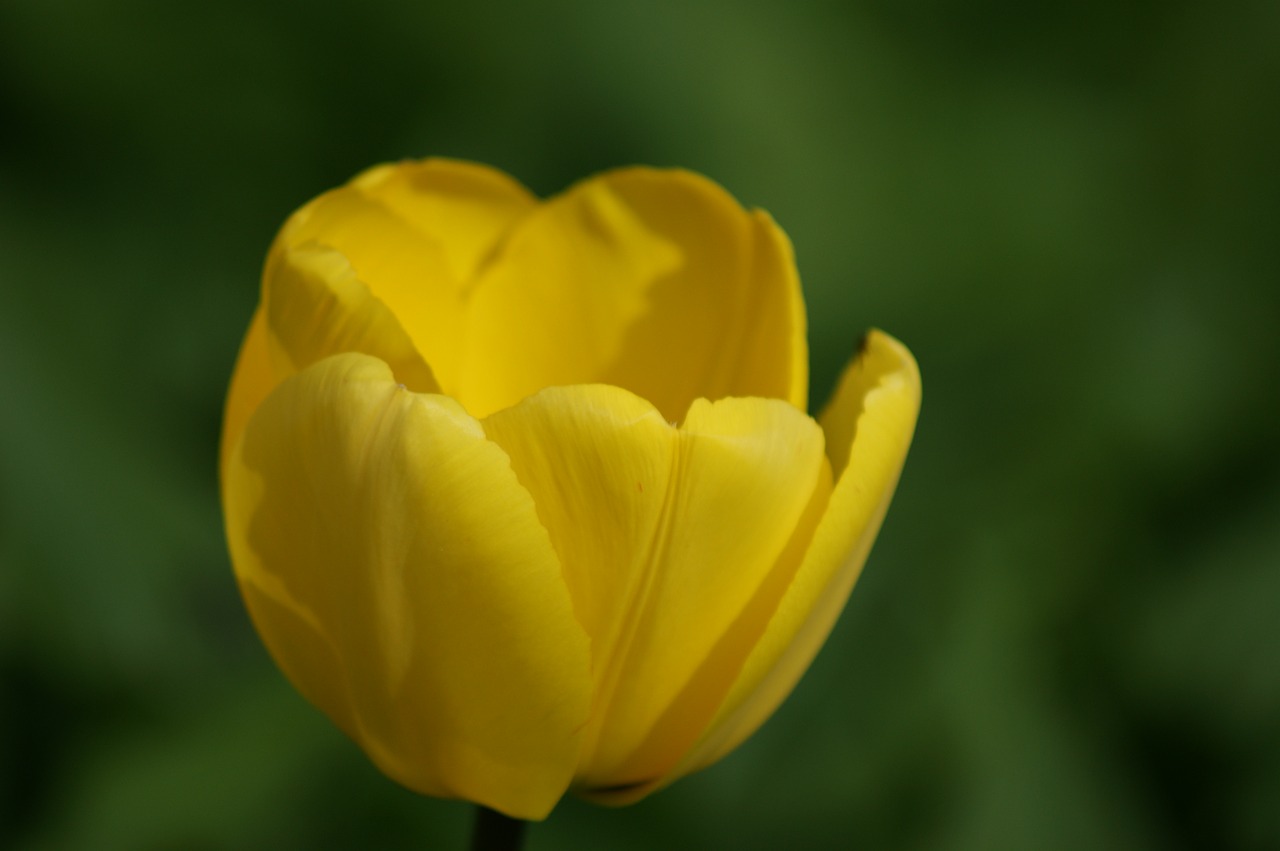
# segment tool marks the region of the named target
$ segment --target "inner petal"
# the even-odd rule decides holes
[[[278,254],[310,244],[339,251],[375,298],[381,301],[396,318],[423,359],[429,364],[443,392],[457,397],[466,326],[464,288],[491,255],[497,242],[537,203],[525,189],[501,173],[482,166],[439,160],[381,166],[362,174],[346,186],[320,196],[293,215],[280,234],[268,264],[268,276]]]
[[[354,187],[395,213],[440,248],[455,281],[471,282],[482,265],[490,259],[499,240],[517,222],[537,206],[539,200],[516,181],[501,171],[482,165],[453,160],[430,159],[378,166],[362,174],[351,182]]]
[[[599,382],[605,378],[608,366],[619,359],[627,332],[650,308],[649,290],[683,262],[683,255],[672,241],[663,238],[602,180],[591,180],[544,204],[519,224],[468,293],[468,323],[464,375],[459,397],[475,416],[484,416],[513,404],[545,387]]]
[[[630,168],[597,176],[548,201],[514,228],[468,294],[467,353],[461,399],[479,417],[511,405],[544,387],[600,382],[626,388],[653,403],[669,421],[677,421],[695,399],[752,396],[782,398],[803,410],[807,399],[807,361],[803,308],[789,242],[765,213],[748,213],[718,185],[683,171]]]
[[[601,380],[628,388],[654,403],[672,422],[678,420],[696,398],[757,397],[785,399],[803,411],[807,405],[808,363],[804,309],[790,241],[765,212],[744,210],[724,189],[704,177],[685,171],[636,168],[609,173],[600,178],[655,234],[679,247],[682,262],[648,290],[648,310],[627,330],[620,357],[608,366]]]
[[[807,402],[807,361],[803,309],[789,241],[764,213],[746,211],[721,188],[702,177],[682,171],[630,168],[597,176],[540,205],[520,185],[493,169],[462,163],[432,160],[377,167],[307,205],[290,219],[273,249],[273,256],[311,244],[340,252],[373,296],[393,314],[445,393],[480,417],[509,406],[545,387],[602,382],[624,387],[651,401],[668,420],[678,420],[694,399],[751,396],[783,398],[802,410]]]
[[[333,249],[310,243],[297,248],[275,251],[266,276],[264,304],[268,327],[270,354],[277,378],[285,378],[335,353],[356,352],[374,355],[390,365],[398,381],[416,392],[439,392],[437,381],[395,315],[356,276],[345,256]]]

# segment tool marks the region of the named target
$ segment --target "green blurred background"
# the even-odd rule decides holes
[[[725,762],[627,810],[603,810],[569,799],[530,834],[531,849],[1276,849],[1280,838],[1280,3],[1147,0],[1036,5],[1008,0],[790,3],[551,0],[521,5],[3,0],[0,20],[0,847],[16,849],[169,849],[463,848],[469,807],[417,797],[385,779],[274,670],[242,610],[223,545],[214,469],[222,398],[269,240],[290,210],[376,161],[437,154],[492,162],[546,195],[602,167],[640,162],[696,168],[775,216],[795,241],[810,312],[814,397],[821,402],[865,327],[882,326],[914,348],[926,379],[923,415],[897,500],[853,600],[816,665],[772,722]]]

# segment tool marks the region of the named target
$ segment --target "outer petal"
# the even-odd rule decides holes
[[[531,490],[539,514],[559,555],[579,619],[592,639],[598,661],[620,619],[630,592],[651,557],[650,546],[662,523],[680,435],[650,403],[620,388],[597,385],[547,389],[483,421],[487,435],[509,453],[516,476]]]
[[[850,364],[821,419],[836,483],[828,506],[798,573],[731,691],[701,741],[665,783],[715,762],[742,742],[764,722],[792,690],[831,631],[862,568],[892,497],[913,433],[920,402],[920,379],[917,365],[905,346],[875,329],[868,334],[858,357]]]
[[[328,358],[287,380],[258,408],[226,468],[224,506],[234,564],[259,629],[282,668],[304,693],[351,733],[383,771],[415,790],[431,795],[467,798],[524,818],[544,818],[571,780],[590,699],[588,639],[574,618],[558,561],[527,492],[517,482],[505,455],[457,404],[443,397],[416,394],[399,387],[386,364],[366,355],[348,354]]]
[[[466,328],[466,290],[472,277],[510,227],[534,207],[534,198],[508,177],[485,167],[430,159],[423,163],[383,166],[368,171],[344,187],[321,196],[294,214],[281,232],[268,267],[282,251],[313,243],[338,250],[350,263],[356,275],[401,323],[413,344],[431,367],[445,392],[455,397]]]
[[[265,313],[260,306],[254,314],[238,355],[229,389],[224,413],[220,449],[220,472],[223,479],[231,456],[252,414],[279,382],[272,367]]]
[[[808,388],[803,308],[789,242],[765,214],[745,212],[722,188],[689,172],[634,168],[607,173],[586,181],[544,205],[517,225],[471,293],[467,369],[461,396],[470,410],[481,415],[507,407],[543,387],[598,382],[625,387],[652,402],[670,421],[681,417],[693,399],[750,396],[784,398],[803,410]]]
[[[587,789],[648,781],[670,770],[705,728],[765,625],[799,562],[827,492],[821,432],[812,420],[780,400],[740,399],[694,403],[682,428],[671,427],[651,406],[622,389],[604,385],[549,389],[485,420],[486,432],[510,454],[514,470],[531,492],[560,555],[580,619],[592,634],[596,695],[577,784]],[[775,591],[761,595],[762,588],[780,583]]]

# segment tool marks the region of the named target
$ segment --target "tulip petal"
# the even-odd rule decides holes
[[[538,208],[514,229],[468,295],[470,327],[467,342],[466,372],[460,398],[479,417],[509,406],[544,387],[600,381],[604,367],[619,356],[625,333],[647,309],[648,289],[678,266],[681,254],[632,211],[603,180],[586,181]]]
[[[336,673],[341,671],[341,657],[311,612],[296,602],[277,578],[263,572],[257,572],[250,578],[240,577],[239,586],[251,617],[273,659],[295,688],[313,705],[323,709],[338,728],[354,740],[359,738],[359,729],[343,678]]]
[[[623,387],[652,402],[669,421],[679,419],[695,399],[746,396],[781,398],[804,410],[807,393],[807,359],[803,306],[789,241],[764,213],[749,213],[712,181],[684,171],[634,168],[610,172],[578,184],[518,222],[469,294],[468,371],[459,397],[478,417],[507,407],[546,386],[605,383]]]
[[[807,410],[808,362],[804,305],[790,241],[765,211],[745,211],[726,191],[707,178],[688,172],[633,168],[604,175],[611,189],[656,233],[681,249],[681,266],[649,290],[649,311],[627,331],[622,355],[600,380],[628,388],[654,403],[671,420],[681,416],[695,398],[757,397],[785,399],[801,410]]]
[[[260,306],[255,312],[237,357],[226,401],[220,445],[220,474],[224,478],[231,455],[253,413],[279,382],[272,367],[265,313]]]
[[[445,393],[457,397],[460,362],[466,330],[465,291],[469,281],[510,227],[534,207],[535,200],[514,181],[491,168],[431,159],[425,163],[385,166],[370,170],[342,188],[324,194],[294,214],[285,225],[268,262],[268,276],[277,254],[312,242],[337,250],[349,261],[356,275],[400,322],[415,347],[430,366]]]
[[[530,491],[561,560],[579,618],[592,637],[596,695],[578,782],[584,788],[631,784],[662,776],[692,746],[715,712],[797,567],[827,496],[822,432],[812,420],[781,400],[737,399],[695,402],[680,429],[670,426],[651,405],[619,387],[595,385],[547,389],[485,420],[486,434],[507,451],[517,476]],[[774,594],[760,594],[762,586],[781,582]]]
[[[651,404],[622,389],[601,385],[549,388],[482,421],[488,437],[506,450],[518,479],[531,491],[540,517],[560,558],[577,615],[597,651],[605,645],[609,628],[617,623],[630,590],[645,564],[648,543],[654,539],[662,519],[679,438],[678,433]]]
[[[697,746],[660,785],[712,764],[739,745],[767,719],[798,682],[834,626],[871,548],[897,483],[912,436],[920,402],[920,377],[915,360],[902,344],[880,331],[870,331],[857,358],[847,367],[836,392],[820,420],[826,436],[827,452],[836,481],[830,502],[792,584],[712,723]],[[620,797],[612,803],[625,803],[653,788],[633,791],[628,799]]]
[[[276,376],[288,376],[336,353],[357,352],[372,355],[388,363],[399,382],[414,392],[438,392],[439,388],[431,371],[394,314],[359,280],[345,256],[333,249],[310,243],[276,252],[265,276],[264,304]]]
[[[437,158],[377,166],[365,172],[352,181],[352,186],[390,209],[436,244],[443,253],[456,281],[470,282],[481,266],[491,258],[497,244],[510,228],[538,205],[538,199],[514,179],[499,170],[473,163]]]
[[[420,793],[474,800],[520,818],[544,818],[572,779],[590,701],[589,640],[576,620],[555,553],[527,491],[518,483],[505,454],[455,402],[444,397],[413,393],[398,385],[388,365],[364,354],[342,354],[317,363],[283,382],[255,412],[227,467],[223,501],[233,562],[260,631],[291,680],[356,739],[384,772]]]

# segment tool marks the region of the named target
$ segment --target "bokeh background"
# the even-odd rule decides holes
[[[628,810],[603,810],[569,799],[530,834],[531,849],[1280,849],[1280,3],[1166,0],[1030,4],[1013,0],[809,2],[324,3],[7,0],[0,4],[0,847],[8,849],[461,849],[470,807],[417,797],[385,779],[274,670],[241,608],[223,544],[214,465],[222,399],[269,239],[292,208],[377,161],[436,154],[495,163],[546,195],[597,169],[638,162],[696,168],[773,214],[794,239],[810,311],[814,397],[821,402],[866,326],[883,326],[914,348],[926,379],[923,415],[898,497],[852,602],[816,665],[772,722],[725,762]]]

